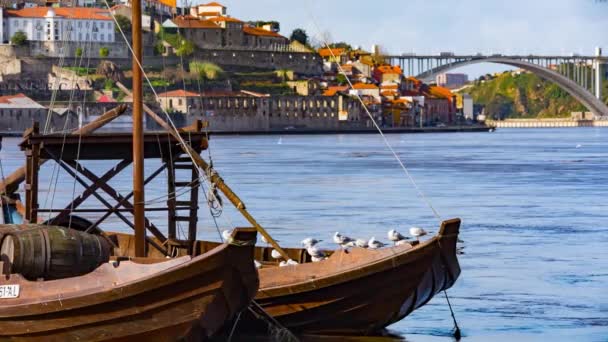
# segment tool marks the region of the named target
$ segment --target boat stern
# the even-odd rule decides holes
[[[457,246],[458,238],[461,222],[462,221],[458,218],[447,220],[442,222],[438,235],[438,243],[440,248],[441,258],[448,276],[444,289],[450,288],[456,281],[460,275],[461,271],[457,256]]]

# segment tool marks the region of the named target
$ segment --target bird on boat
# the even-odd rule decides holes
[[[275,249],[274,248],[271,252],[271,257],[275,259],[281,259],[282,257],[281,253],[279,252]]]
[[[398,240],[400,241],[395,242],[395,246],[409,245],[411,246],[410,242],[408,240],[404,239],[402,240]]]
[[[257,269],[261,268],[262,265],[259,261],[255,260],[254,261],[254,265]]]
[[[315,246],[311,246],[311,247],[306,248],[308,254],[310,255],[313,262],[318,262],[324,260],[326,256],[325,252],[324,252],[316,247]]]
[[[310,238],[310,237],[301,241],[301,244],[306,248],[314,246],[323,240],[318,240],[314,238]]]
[[[291,259],[290,259],[286,261],[281,261],[279,264],[280,267],[291,266],[296,265],[299,263]]]
[[[361,238],[357,239],[356,238],[355,244],[357,247],[364,248],[368,248],[368,241],[364,239],[359,239]]]
[[[348,245],[352,242],[354,242],[355,241],[351,238],[347,236],[343,235],[336,231],[333,237],[333,241],[337,244],[338,244],[343,248],[350,247],[346,245]]]
[[[412,236],[419,240],[420,237],[427,235],[427,233],[423,228],[415,227],[411,227],[409,231]]]
[[[382,242],[375,239],[377,238],[373,237],[369,240],[368,244],[368,248],[371,249],[376,249],[384,247],[385,245],[387,245]]]
[[[231,239],[232,231],[230,230],[226,230],[222,231],[221,235],[224,241],[227,241]]]
[[[394,229],[393,229],[389,231],[388,231],[387,235],[388,239],[396,244],[400,241],[403,240],[407,240],[407,238],[398,232]]]

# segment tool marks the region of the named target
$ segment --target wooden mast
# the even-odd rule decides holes
[[[136,257],[145,257],[147,252],[145,250],[146,242],[145,238],[146,234],[145,222],[144,167],[143,144],[143,79],[142,75],[143,71],[139,63],[143,63],[142,44],[142,30],[141,7],[141,0],[132,0],[132,33],[133,59],[132,63],[133,83],[133,182],[134,204],[135,251]]]

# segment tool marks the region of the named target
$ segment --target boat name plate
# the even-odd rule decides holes
[[[20,294],[20,285],[0,285],[0,299],[9,299],[18,298]]]

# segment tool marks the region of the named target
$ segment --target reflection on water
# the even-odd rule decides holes
[[[581,128],[577,129],[501,130],[494,133],[476,133],[393,135],[388,137],[424,191],[444,218],[459,216],[463,219],[462,237],[466,246],[466,254],[461,256],[462,276],[449,292],[465,341],[555,340],[560,341],[608,341],[608,209],[606,204],[608,177],[608,129]],[[246,202],[251,212],[285,245],[295,246],[303,238],[313,235],[324,238],[325,247],[331,247],[331,233],[338,231],[359,237],[384,237],[389,229],[396,228],[405,231],[411,226],[420,226],[436,232],[437,222],[418,197],[377,135],[289,136],[283,138],[259,136],[213,138],[211,148],[215,166]],[[451,318],[444,297],[438,296],[428,304],[389,329],[410,341],[451,341]],[[57,182],[57,197],[52,197],[52,165],[45,165],[42,183],[51,192],[41,194],[41,201],[64,205],[72,195],[73,181],[62,173]],[[1,154],[5,173],[21,164],[22,153],[16,147],[17,139],[7,139]],[[201,208],[200,238],[218,239],[216,229],[206,210]],[[222,227],[245,224],[234,211],[228,209],[218,222]],[[130,172],[127,168],[113,184],[119,191],[130,192]],[[167,189],[162,182],[151,183],[147,199],[162,197]],[[98,173],[109,167],[109,163],[89,163]],[[123,225],[117,219],[106,222],[105,227],[119,228]],[[150,174],[157,164],[149,162],[146,167]],[[163,199],[149,205],[163,207]]]

